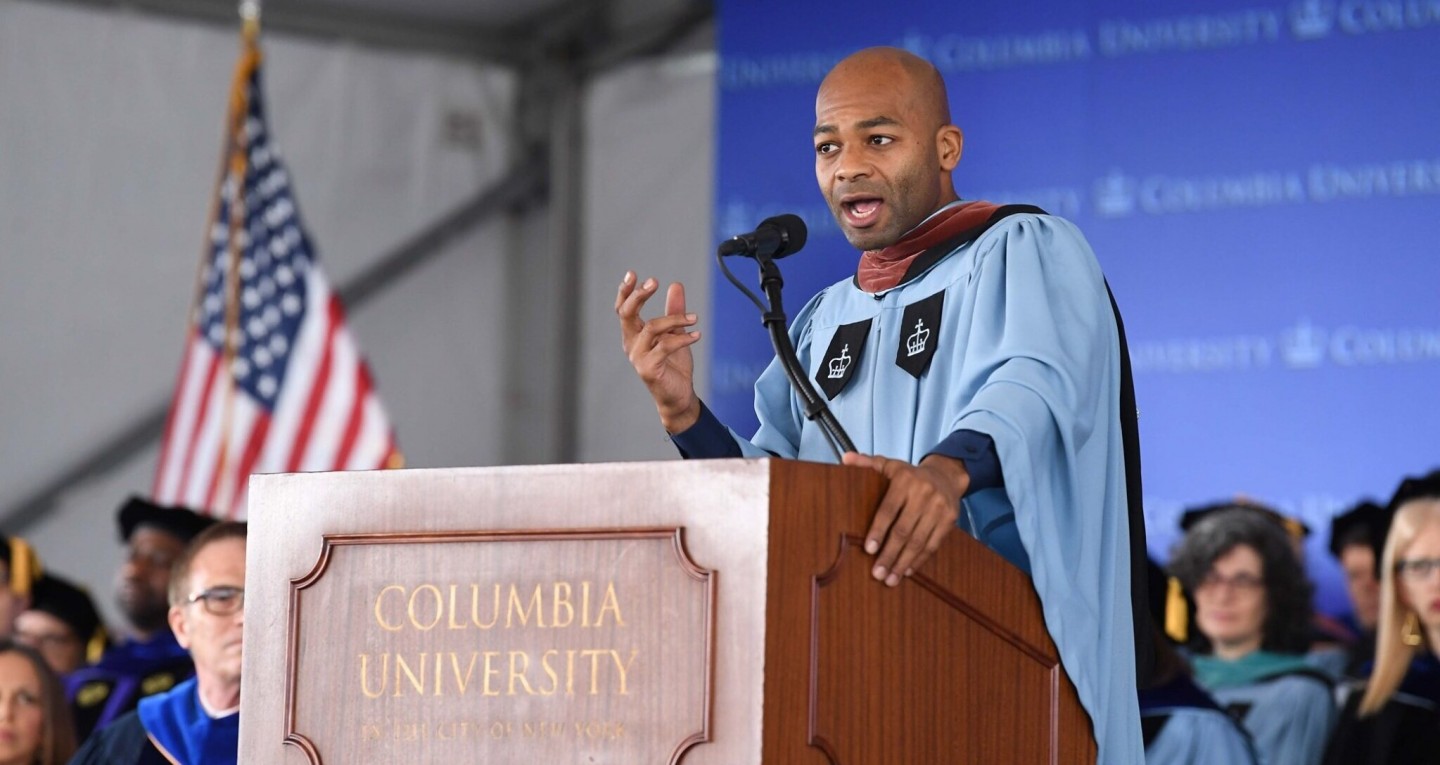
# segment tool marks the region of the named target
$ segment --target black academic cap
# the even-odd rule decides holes
[[[1241,509],[1257,512],[1278,524],[1292,538],[1302,540],[1308,537],[1311,531],[1308,525],[1298,519],[1287,516],[1273,508],[1246,498],[1237,499],[1209,504],[1188,509],[1181,515],[1179,523],[1181,530],[1188,531],[1203,518],[1213,513],[1233,509]]]
[[[1392,513],[1405,503],[1411,500],[1419,498],[1440,498],[1440,468],[1425,475],[1408,477],[1403,480],[1388,503],[1387,509]]]
[[[155,504],[138,496],[131,496],[120,509],[118,519],[122,541],[128,541],[138,526],[147,526],[156,528],[169,533],[187,543],[205,529],[216,522],[214,518],[202,515],[183,507],[167,507]]]
[[[1368,544],[1374,551],[1376,560],[1378,564],[1393,513],[1389,508],[1382,507],[1366,499],[1332,518],[1329,542],[1329,549],[1333,557],[1339,560],[1343,545],[1357,543]]]
[[[30,609],[50,614],[66,623],[82,641],[89,641],[101,625],[101,619],[92,599],[84,589],[66,580],[47,573],[37,581],[33,589]]]

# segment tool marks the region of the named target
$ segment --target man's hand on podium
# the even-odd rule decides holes
[[[867,553],[878,556],[871,575],[892,587],[919,568],[939,547],[944,538],[956,527],[961,499],[969,485],[969,476],[961,460],[934,454],[927,456],[917,466],[901,460],[851,452],[843,456],[843,464],[874,469],[889,479],[889,487],[878,508],[866,537],[865,548]]]

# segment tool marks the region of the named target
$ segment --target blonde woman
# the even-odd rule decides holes
[[[1349,697],[1327,752],[1327,763],[1364,764],[1440,763],[1440,636],[1440,470],[1421,479],[1406,479],[1390,505],[1397,510],[1383,552],[1380,613],[1375,664],[1367,687]]]

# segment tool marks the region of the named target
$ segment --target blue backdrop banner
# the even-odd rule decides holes
[[[747,231],[770,214],[797,212],[811,227],[807,250],[782,262],[791,313],[823,286],[853,273],[858,256],[839,233],[815,185],[811,136],[815,90],[826,71],[843,56],[872,44],[904,47],[932,61],[947,79],[953,117],[967,137],[955,184],[962,198],[1035,204],[1077,222],[1099,257],[1126,319],[1139,398],[1150,549],[1163,559],[1177,538],[1176,517],[1184,507],[1242,494],[1279,507],[1310,524],[1309,561],[1327,611],[1342,608],[1340,576],[1325,551],[1332,513],[1368,495],[1384,501],[1401,477],[1440,465],[1440,140],[1440,3],[1435,0],[1309,0],[1265,3],[1165,0],[1023,0],[982,4],[831,2],[824,4],[724,0],[720,5],[720,88],[716,228],[721,237]],[[711,408],[741,433],[755,426],[751,385],[772,355],[757,309],[721,278],[715,279]]]

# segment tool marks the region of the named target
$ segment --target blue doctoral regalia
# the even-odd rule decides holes
[[[1204,655],[1193,659],[1197,679],[1210,693],[1218,704],[1240,719],[1252,738],[1261,761],[1267,765],[1317,765],[1321,760],[1336,716],[1331,679],[1309,664],[1305,657],[1257,651],[1238,660],[1228,661]]]
[[[1229,715],[1210,697],[1195,685],[1188,675],[1181,674],[1160,688],[1143,689],[1139,692],[1140,712],[1145,738],[1145,765],[1255,765],[1258,761],[1249,737]]]
[[[132,640],[113,646],[106,650],[97,664],[80,668],[62,678],[66,694],[72,705],[78,736],[82,739],[94,731],[105,727],[134,709],[142,697],[169,690],[195,673],[190,654],[179,643],[171,631],[166,628],[159,631],[148,641]]]
[[[140,701],[137,709],[90,736],[72,760],[72,765],[159,765],[164,762],[179,765],[233,765],[238,760],[238,710],[212,718],[201,703],[196,679],[192,678],[164,693],[148,696]]]
[[[1144,757],[1137,702],[1125,448],[1121,427],[1121,357],[1118,325],[1098,263],[1077,227],[1064,219],[1042,214],[1011,214],[889,291],[870,295],[848,280],[825,289],[799,311],[789,331],[798,356],[812,378],[828,379],[838,363],[846,380],[828,403],[860,451],[917,463],[956,431],[970,430],[992,439],[1003,476],[1003,487],[971,492],[963,501],[960,524],[975,537],[1030,574],[1064,666],[1092,720],[1101,763],[1139,763]],[[836,461],[819,427],[807,421],[777,361],[756,382],[757,434],[750,440],[729,432],[747,457],[778,456],[825,462]],[[864,342],[831,344],[843,332]],[[918,313],[912,308],[922,303],[935,311]]]

